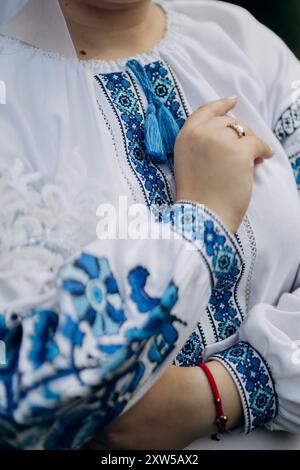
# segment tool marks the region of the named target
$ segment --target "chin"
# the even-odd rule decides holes
[[[128,6],[141,3],[146,3],[150,1],[148,0],[86,0],[82,1],[88,5],[97,7],[116,8],[124,6]]]

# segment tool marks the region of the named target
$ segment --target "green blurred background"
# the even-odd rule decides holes
[[[247,9],[260,21],[277,33],[288,45],[300,59],[300,0],[230,0],[230,2],[241,6]]]

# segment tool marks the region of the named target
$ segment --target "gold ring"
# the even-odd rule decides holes
[[[245,131],[242,125],[235,123],[231,123],[226,126],[227,127],[233,129],[237,134],[239,138],[245,137],[246,135]]]

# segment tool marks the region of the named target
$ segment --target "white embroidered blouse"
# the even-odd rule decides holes
[[[256,169],[253,196],[247,215],[237,234],[231,235],[218,217],[205,207],[188,201],[173,204],[175,193],[171,154],[165,163],[157,164],[148,155],[144,140],[144,123],[147,100],[143,88],[124,60],[112,62],[77,60],[56,1],[30,0],[18,16],[0,27],[0,202],[0,329],[1,351],[7,352],[0,368],[0,445],[25,448],[77,448],[138,399],[172,361],[181,366],[192,366],[213,356],[225,365],[238,386],[244,410],[246,436],[230,434],[217,444],[203,438],[190,448],[300,448],[300,412],[300,210],[297,188],[300,184],[300,106],[297,92],[300,75],[299,62],[280,40],[243,9],[217,1],[181,0],[163,3],[169,19],[165,38],[150,51],[137,57],[151,84],[152,91],[181,127],[189,113],[208,101],[235,94],[239,97],[235,114],[276,150],[276,156]],[[142,202],[153,215],[154,225],[162,236],[146,240],[98,238],[96,207],[105,202],[118,207],[121,195],[129,205]],[[53,35],[54,16],[57,34]],[[288,431],[287,436],[274,431]]]

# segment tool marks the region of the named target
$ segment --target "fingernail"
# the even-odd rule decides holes
[[[234,100],[235,101],[239,98],[235,95],[231,95],[233,96],[229,96],[227,99],[229,100]]]

